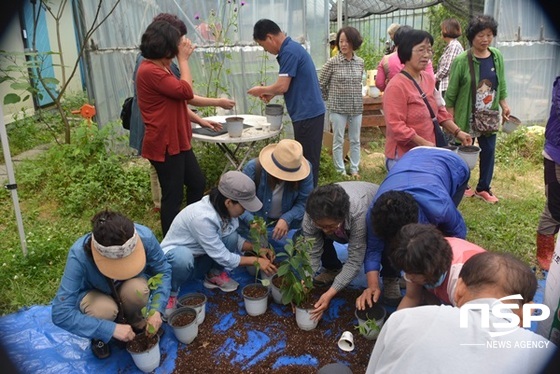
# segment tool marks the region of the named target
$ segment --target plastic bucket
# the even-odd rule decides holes
[[[474,169],[478,161],[479,155],[479,154],[481,150],[478,146],[460,146],[457,153],[467,164],[470,170]]]
[[[512,133],[513,132],[519,128],[521,124],[521,122],[517,117],[510,115],[508,120],[503,122],[502,127],[502,131],[508,134]]]
[[[265,110],[265,114],[267,118],[267,123],[271,123],[270,131],[275,131],[280,129],[282,123],[283,111],[283,106],[279,104],[267,104]]]
[[[243,131],[243,120],[245,120],[241,117],[227,117],[226,120],[227,126],[227,130],[230,137],[241,137],[241,135]]]

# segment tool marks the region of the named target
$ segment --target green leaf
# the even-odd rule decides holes
[[[11,88],[15,90],[28,90],[33,87],[27,82],[15,82],[10,85]]]
[[[57,79],[52,77],[47,77],[43,78],[43,83],[46,85],[52,84],[53,85],[57,85],[61,82]]]
[[[13,104],[17,103],[21,101],[21,99],[19,95],[12,93],[8,93],[4,98],[4,105]]]

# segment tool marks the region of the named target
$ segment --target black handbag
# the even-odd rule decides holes
[[[401,73],[411,80],[414,84],[418,90],[427,107],[429,111],[434,128],[434,130],[436,141],[436,147],[443,147],[448,145],[440,125],[435,114],[430,106],[426,96],[419,85],[409,73],[401,69]]]

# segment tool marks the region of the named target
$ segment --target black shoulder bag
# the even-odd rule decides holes
[[[118,309],[118,313],[115,322],[119,324],[127,324],[127,320],[124,316],[122,299],[120,297],[117,291],[113,280],[108,277],[105,277],[109,286],[111,290],[111,295],[115,301],[117,305]]]
[[[414,84],[418,90],[429,111],[432,121],[434,127],[434,131],[436,140],[436,147],[442,147],[447,146],[447,141],[446,143],[445,137],[436,116],[433,111],[429,103],[425,94],[421,88],[411,75],[407,72],[401,69],[401,73],[411,80]]]

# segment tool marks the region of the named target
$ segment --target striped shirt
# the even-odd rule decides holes
[[[323,65],[319,78],[319,82],[323,98],[327,103],[327,109],[334,113],[355,115],[362,114],[363,110],[362,87],[362,78],[364,70],[364,60],[354,54],[349,61],[341,52],[339,54],[331,58]]]
[[[435,75],[436,81],[440,81],[439,91],[446,91],[448,86],[450,73],[451,65],[456,56],[463,52],[464,50],[461,44],[457,39],[453,39],[446,47],[438,62],[438,69]]]
[[[372,183],[355,181],[351,182],[340,182],[338,183],[345,191],[349,195],[350,203],[350,208],[344,221],[344,228],[346,233],[348,245],[348,259],[344,264],[341,271],[336,277],[332,286],[337,292],[348,286],[359,273],[362,268],[366,249],[367,230],[366,227],[366,217],[368,209],[378,189],[378,185]],[[311,266],[316,273],[321,265],[321,256],[323,252],[323,243],[324,235],[322,230],[316,227],[307,212],[303,218],[302,229],[304,236],[315,239],[314,245],[310,252]]]

